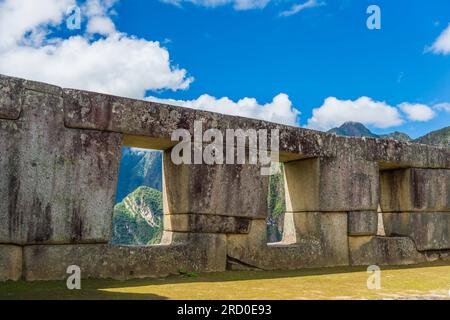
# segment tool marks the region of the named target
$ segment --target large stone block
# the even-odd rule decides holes
[[[414,143],[368,138],[360,138],[340,137],[330,134],[252,119],[232,116],[179,107],[112,96],[101,94],[69,89],[64,89],[66,126],[73,128],[101,130],[117,132],[133,136],[143,136],[156,138],[148,144],[149,140],[143,140],[147,147],[167,149],[174,145],[170,138],[173,131],[177,129],[185,129],[193,135],[194,127],[194,121],[201,120],[207,129],[215,128],[224,133],[226,129],[256,129],[279,130],[280,136],[280,153],[283,161],[290,161],[308,157],[334,157],[339,154],[355,155],[359,158],[382,164],[383,168],[414,167],[439,168],[450,168],[450,151],[445,148],[438,148]],[[140,143],[135,138],[132,143]]]
[[[210,215],[192,214],[181,214],[177,215],[164,215],[164,229],[168,231],[184,232],[207,233],[236,234],[248,233],[251,220],[245,218]]]
[[[450,249],[450,212],[410,212],[406,213],[383,213],[383,217],[385,228],[386,236],[403,236],[411,238],[416,245],[417,249],[421,251],[430,250],[439,250]]]
[[[404,265],[421,263],[427,261],[427,257],[417,251],[414,243],[411,239],[404,237],[384,237],[362,236],[353,236],[349,238],[350,260],[351,265],[359,266],[374,265]]]
[[[378,171],[378,167],[376,163],[354,158],[352,155],[341,155],[340,157],[332,158],[314,158],[290,162],[285,164],[285,179],[286,201],[287,211],[294,212],[305,211],[320,212],[327,211],[333,212],[346,211],[376,210],[378,205],[378,192],[379,186]]]
[[[381,187],[381,207],[383,212],[404,212],[421,211],[428,212],[435,211],[437,212],[450,211],[450,170],[444,169],[419,169],[414,168],[410,169],[403,169],[382,171],[380,175]]]
[[[265,220],[253,220],[248,235],[228,235],[227,252],[233,263],[228,264],[234,268],[239,265],[266,270],[283,269],[294,269],[314,267],[327,267],[348,265],[347,217],[345,213],[286,213],[283,242],[267,244],[266,225]]]
[[[57,95],[28,90],[23,90],[22,116],[17,121],[0,121],[0,146],[4,148],[0,156],[0,218],[3,222],[0,226],[0,242],[18,244],[96,242],[109,242],[111,235],[111,217],[114,204],[121,143],[121,135],[84,130],[65,129],[62,105],[62,98]]]
[[[11,281],[9,280],[15,281],[19,280],[22,276],[22,248],[18,246],[6,245],[0,245],[0,282],[7,281]]]
[[[12,78],[7,77],[0,75],[0,119],[10,119],[14,120],[19,118],[21,112],[22,100],[22,96],[23,80]]]
[[[165,214],[187,214],[191,213],[207,215],[207,214],[240,217],[265,218],[267,214],[268,177],[261,175],[261,166],[252,164],[234,165],[188,165],[184,164],[176,165],[171,161],[171,151],[165,151],[163,167]]]
[[[225,235],[205,234],[201,235],[191,234],[167,234],[165,239],[170,238],[174,241],[169,245],[164,244],[160,245],[139,247],[127,246],[113,246],[105,244],[59,245],[37,245],[24,247],[24,278],[29,281],[44,280],[60,280],[65,279],[69,276],[66,272],[69,266],[74,265],[81,267],[81,278],[109,278],[123,280],[127,279],[166,276],[170,274],[177,274],[181,271],[198,272],[209,272],[224,271],[226,264],[226,246]]]
[[[288,212],[285,215],[283,243],[302,243],[309,244],[319,243],[321,248],[322,255],[328,259],[338,265],[348,263],[348,239],[347,232],[348,228],[347,221],[347,213],[315,212],[300,212],[292,213]],[[291,236],[295,233],[295,238]]]
[[[377,235],[379,225],[378,222],[378,212],[374,211],[353,211],[349,212],[348,219],[348,231],[349,235]]]

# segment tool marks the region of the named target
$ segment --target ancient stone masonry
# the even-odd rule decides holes
[[[112,278],[121,279],[164,276],[181,270],[201,272],[247,269],[290,269],[314,267],[361,265],[412,264],[448,256],[450,249],[450,150],[411,143],[363,138],[349,138],[260,121],[58,87],[0,75],[0,280],[46,280],[67,278],[66,270],[69,265],[80,265],[84,278]],[[280,243],[267,244],[266,229],[268,177],[261,175],[259,165],[175,165],[170,158],[170,150],[177,143],[170,140],[173,130],[183,128],[192,133],[195,120],[202,120],[205,128],[216,128],[223,132],[227,129],[278,129],[280,133],[280,154],[284,167],[287,211],[283,239]],[[143,247],[114,246],[110,244],[112,217],[122,145],[165,150],[163,163],[165,231],[161,245]],[[385,235],[378,235],[379,223],[384,223]],[[380,205],[384,221],[378,221]]]

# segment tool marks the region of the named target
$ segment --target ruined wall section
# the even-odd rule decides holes
[[[450,150],[411,143],[363,138],[346,138],[305,129],[101,94],[69,89],[18,79],[0,76],[0,253],[0,281],[11,279],[42,280],[65,279],[67,266],[75,264],[81,267],[83,277],[124,279],[168,275],[182,270],[202,272],[249,268],[264,269],[292,269],[315,267],[375,264],[406,264],[422,262],[449,249]],[[266,231],[268,176],[262,176],[258,165],[174,165],[170,158],[171,148],[177,143],[170,140],[175,129],[186,129],[193,137],[195,120],[202,120],[205,129],[214,128],[225,134],[226,129],[278,129],[280,133],[280,153],[285,169],[287,211],[283,242],[267,245]],[[163,171],[164,219],[165,231],[161,245],[146,247],[110,246],[112,217],[121,145],[164,150]],[[380,202],[387,236],[378,235],[378,206]]]

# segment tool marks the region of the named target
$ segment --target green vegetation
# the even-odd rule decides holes
[[[122,157],[120,165],[119,182],[117,190],[116,203],[120,202],[127,196],[139,187],[142,186],[147,186],[157,190],[162,191],[162,152],[158,151],[143,150],[124,147],[122,150]]]
[[[450,126],[436,131],[434,131],[414,141],[424,144],[432,145],[442,147],[446,147],[450,148]]]
[[[277,242],[281,240],[283,231],[284,219],[284,214],[286,210],[285,200],[284,183],[283,164],[275,165],[280,168],[275,175],[270,176],[269,184],[268,201],[268,214],[267,225],[268,223],[267,234],[268,242]]]
[[[24,282],[9,282],[0,284],[0,299],[103,299],[107,300],[128,299],[198,299],[202,300],[215,299],[254,299],[259,300],[274,299],[450,299],[449,293],[450,283],[450,262],[445,263],[441,262],[426,265],[406,267],[382,267],[381,276],[381,290],[367,290],[367,280],[369,275],[363,267],[350,267],[310,269],[295,271],[245,271],[202,274],[192,278],[183,274],[162,279],[145,279],[125,281],[103,280],[82,280],[82,290],[67,290],[65,281],[39,282],[28,283]]]
[[[334,133],[338,135],[344,136],[361,137],[369,137],[387,139],[392,139],[402,141],[410,141],[434,146],[445,147],[450,147],[450,127],[446,127],[436,131],[431,132],[426,135],[414,140],[410,138],[407,134],[400,132],[394,132],[389,134],[381,135],[377,135],[373,133],[362,124],[354,122],[345,122],[342,126],[338,128],[334,128],[328,131],[330,133]]]
[[[143,217],[135,211],[130,212],[130,206],[126,206],[123,201],[128,196],[136,199],[136,195],[132,195],[134,190],[140,186],[146,186],[161,191],[162,183],[162,152],[127,148],[123,148],[117,196],[118,204],[115,211],[114,220],[114,236],[113,243],[128,244],[153,244],[159,242],[162,234],[162,208],[158,210],[161,200],[155,200],[161,197],[160,193],[150,202],[159,204],[152,211],[155,218],[153,222]],[[285,202],[283,168],[281,163],[279,172],[270,177],[268,200],[267,238],[269,242],[277,242],[281,240],[283,230],[285,206]],[[339,127],[328,131],[339,135],[363,137],[361,136],[408,141],[412,140],[408,135],[399,132],[383,135],[377,135],[373,133],[362,124],[353,122],[348,122]],[[418,138],[414,142],[445,147],[450,147],[450,126]]]
[[[113,236],[112,243],[124,245],[141,245],[156,244],[160,242],[163,230],[163,214],[162,195],[160,191],[144,186],[138,188],[130,194],[120,203],[115,206],[113,217]]]

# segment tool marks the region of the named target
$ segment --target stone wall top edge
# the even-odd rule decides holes
[[[64,95],[76,93],[82,93],[92,95],[107,97],[112,102],[119,102],[125,105],[128,104],[138,103],[157,108],[166,108],[175,109],[181,112],[185,112],[195,114],[196,120],[205,120],[203,121],[214,120],[218,121],[225,120],[221,123],[241,125],[246,123],[250,128],[260,129],[280,129],[280,135],[288,133],[300,133],[305,136],[312,136],[328,138],[333,137],[339,143],[345,143],[358,142],[362,144],[371,143],[375,143],[379,145],[408,146],[423,146],[424,148],[448,151],[448,148],[432,146],[418,143],[368,137],[353,137],[339,136],[333,133],[322,132],[316,130],[272,122],[264,120],[250,118],[234,115],[230,115],[207,111],[200,110],[168,104],[159,103],[157,102],[131,98],[108,94],[76,89],[64,88],[63,91]],[[240,129],[237,127],[230,127],[230,129]],[[208,126],[203,129],[208,129]]]
[[[173,130],[181,127],[192,131],[193,120],[203,120],[205,124],[203,129],[216,128],[220,130],[231,129],[278,129],[280,133],[280,152],[313,156],[334,157],[338,154],[344,154],[350,152],[360,158],[368,161],[394,163],[401,163],[410,167],[450,168],[450,149],[431,146],[410,142],[362,137],[348,137],[297,127],[260,120],[205,111],[148,101],[83,90],[60,87],[40,82],[0,75],[0,79],[7,79],[21,83],[24,89],[52,94],[64,97],[64,110],[71,109],[67,106],[69,97],[73,109],[77,107],[77,98],[81,95],[106,101],[101,110],[97,110],[91,113],[99,113],[105,117],[101,123],[97,123],[97,119],[80,119],[76,117],[68,121],[65,116],[65,124],[68,128],[96,130],[114,132],[130,135],[146,135],[156,138],[167,139]],[[141,119],[136,115],[128,115],[131,106],[139,108],[134,112],[148,118],[157,117],[154,123],[141,125]],[[119,106],[123,106],[123,118],[117,120],[111,110],[114,103]],[[129,118],[135,123],[128,124]],[[94,108],[100,108],[96,104]]]

